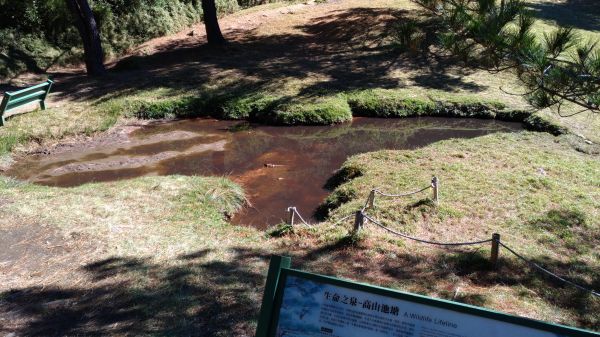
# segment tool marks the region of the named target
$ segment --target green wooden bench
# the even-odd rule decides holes
[[[0,126],[3,126],[5,121],[5,113],[11,110],[24,105],[35,102],[39,102],[41,109],[45,111],[45,100],[52,86],[53,81],[49,79],[46,82],[24,89],[12,92],[5,92],[1,103],[0,104]]]

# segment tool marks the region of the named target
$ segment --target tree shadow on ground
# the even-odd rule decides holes
[[[481,85],[471,82],[466,82],[460,75],[451,75],[436,67],[437,69],[432,69],[432,72],[426,74],[416,75],[412,77],[412,79],[416,85],[426,88],[442,90],[451,92],[457,89],[461,89],[475,92],[479,92],[483,90]]]
[[[62,77],[57,88],[59,97],[73,98],[81,100],[122,97],[145,89],[164,88],[195,93],[208,84],[226,83],[220,89],[227,92],[248,87],[253,91],[272,90],[291,80],[302,82],[300,95],[309,95],[324,91],[331,92],[367,88],[393,88],[406,86],[411,77],[397,77],[398,73],[419,72],[419,76],[414,80],[423,85],[434,83],[436,87],[446,90],[466,89],[473,90],[481,89],[477,85],[462,82],[461,77],[451,77],[445,73],[450,71],[450,65],[428,58],[426,54],[416,56],[402,54],[388,43],[397,23],[409,16],[409,11],[396,9],[354,8],[332,12],[295,27],[293,32],[276,35],[259,35],[251,31],[229,33],[229,44],[219,47],[212,47],[207,45],[191,46],[180,41],[163,46],[159,52],[150,55],[132,56],[122,60],[104,77],[88,79],[80,76]]]
[[[575,312],[583,326],[597,328],[599,323],[593,313],[600,309],[590,296],[559,284],[552,283],[512,259],[502,259],[499,269],[491,269],[486,255],[479,251],[443,251],[433,256],[403,253],[379,262],[373,257],[372,250],[360,242],[351,242],[343,238],[318,247],[290,252],[281,251],[273,252],[261,249],[233,248],[227,254],[231,257],[226,261],[219,261],[210,256],[212,250],[202,250],[182,256],[168,263],[159,264],[149,259],[118,257],[107,258],[83,266],[82,271],[88,276],[85,284],[15,289],[0,294],[0,315],[12,323],[8,327],[0,328],[0,332],[29,336],[136,336],[140,335],[167,336],[253,336],[261,300],[268,260],[273,253],[292,256],[293,267],[323,274],[345,277],[380,285],[399,284],[418,284],[425,294],[434,292],[453,300],[478,305],[486,305],[486,295],[474,293],[453,294],[449,291],[435,289],[446,280],[454,284],[456,277],[484,288],[492,288],[496,286],[522,286],[524,297],[535,296],[558,307]],[[600,279],[590,266],[581,263],[579,267],[583,273],[595,275],[591,285],[581,279],[573,280],[590,287],[600,287]],[[559,273],[567,271],[571,266],[550,259],[541,263]]]
[[[16,333],[26,336],[64,336],[77,335],[94,336],[121,335],[236,336],[252,335],[251,318],[257,314],[259,301],[255,298],[256,290],[262,288],[264,279],[262,273],[249,270],[245,264],[254,259],[268,260],[268,255],[263,252],[246,251],[239,249],[236,260],[228,263],[211,261],[203,259],[211,251],[205,250],[182,256],[170,266],[157,264],[147,259],[116,257],[110,258],[86,265],[82,268],[88,275],[90,285],[78,287],[36,287],[9,291],[0,295],[0,314],[22,323]]]
[[[537,18],[547,20],[551,20],[562,26],[570,26],[576,28],[592,31],[600,31],[600,3],[596,0],[567,0],[565,1],[540,1],[527,4]]]
[[[499,286],[521,287],[518,296],[524,298],[540,298],[545,302],[557,307],[574,313],[581,326],[597,329],[600,327],[600,318],[595,315],[600,309],[600,302],[588,292],[582,291],[534,268],[523,261],[518,259],[505,249],[501,248],[498,266],[493,269],[489,259],[489,253],[480,250],[472,251],[456,251],[448,254],[442,253],[436,257],[435,268],[439,270],[438,277],[445,278],[451,275],[455,275],[475,285],[488,288]],[[545,256],[538,256],[529,260],[588,289],[600,289],[600,271],[585,261],[580,261],[567,263]],[[591,278],[591,282],[586,277]]]
[[[579,326],[596,330],[600,329],[600,317],[595,313],[600,312],[600,301],[588,292],[582,291],[538,271],[512,255],[506,250],[501,248],[498,266],[495,268],[490,264],[489,249],[439,249],[435,254],[411,253],[395,253],[392,258],[379,259],[374,256],[372,247],[367,243],[343,239],[294,256],[293,262],[302,268],[324,274],[350,278],[364,282],[385,286],[392,284],[413,285],[412,289],[426,295],[434,293],[443,298],[478,306],[489,306],[486,293],[474,293],[454,292],[458,281],[484,288],[493,289],[499,286],[516,287],[517,295],[525,300],[531,299],[540,300],[548,304],[572,313]],[[600,270],[586,261],[564,262],[545,256],[535,256],[531,261],[588,289],[600,289]],[[449,284],[451,289],[443,288]]]

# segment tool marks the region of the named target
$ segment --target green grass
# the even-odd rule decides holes
[[[544,134],[523,132],[515,134],[490,135],[468,140],[451,140],[439,142],[424,148],[410,151],[380,151],[356,156],[349,159],[343,167],[359,168],[362,174],[336,188],[323,206],[331,206],[331,199],[336,201],[336,207],[330,207],[330,219],[337,219],[362,207],[371,189],[376,188],[391,193],[398,193],[412,191],[428,184],[433,174],[441,179],[441,199],[439,207],[431,207],[431,191],[403,199],[376,197],[375,209],[366,211],[385,224],[400,231],[426,239],[450,242],[491,238],[492,233],[501,233],[503,242],[514,249],[563,276],[590,288],[598,287],[600,254],[593,247],[600,245],[600,173],[596,157],[575,152],[563,139]],[[568,287],[560,288],[531,271],[531,280],[523,280],[513,285],[500,285],[501,293],[476,287],[477,279],[464,287],[473,287],[472,292],[486,297],[486,305],[521,307],[526,298],[516,300],[506,294],[517,293],[521,285],[531,290],[537,302],[536,313],[548,309],[542,318],[595,328],[600,326],[597,314],[600,303],[590,295],[579,293]],[[405,242],[399,251],[418,249],[428,256],[439,252],[436,248]],[[376,243],[383,237],[394,238],[371,225],[367,225],[368,233]],[[519,261],[503,249],[501,253],[505,265],[519,265]],[[560,299],[576,292],[582,303],[570,305]]]
[[[208,89],[201,90],[195,95],[182,95],[166,88],[159,88],[154,90],[140,91],[130,95],[98,100],[89,104],[79,103],[53,107],[44,111],[39,110],[10,117],[4,127],[0,128],[0,155],[9,153],[20,146],[30,143],[43,144],[82,134],[89,135],[107,130],[122,121],[132,119],[161,119],[209,117],[224,119],[241,119],[273,125],[328,125],[350,121],[353,116],[392,117],[434,116],[496,119],[524,122],[525,126],[532,130],[561,134],[567,131],[550,119],[521,110],[506,108],[499,102],[485,100],[473,95],[444,95],[433,101],[429,96],[412,93],[409,97],[404,90],[366,90],[335,94],[322,93],[316,96],[302,97],[280,95],[276,96],[263,91],[233,91],[218,92]]]
[[[273,109],[272,113],[267,113],[263,115],[258,115],[258,120],[268,123],[283,125],[328,125],[350,121],[352,118],[352,113],[346,99],[341,95],[330,97],[321,97],[310,100],[297,99],[290,103],[283,104]]]
[[[422,97],[418,98],[405,96],[402,92],[387,89],[377,89],[353,92],[348,95],[348,100],[355,115],[371,117],[402,117],[425,116],[438,116],[488,118],[495,118],[497,111],[506,108],[502,103],[493,101],[477,100],[473,97],[448,97],[448,99],[434,100],[429,97]]]
[[[353,115],[343,95],[310,98],[275,96],[262,92],[227,92],[223,94],[214,94],[207,91],[201,93],[196,97],[185,97],[141,103],[135,114],[136,117],[152,119],[157,118],[183,118],[207,116],[223,119],[242,119],[274,125],[328,125],[350,121]]]
[[[600,329],[598,301],[569,287],[548,281],[502,250],[499,270],[491,270],[488,263],[489,247],[446,250],[409,242],[380,231],[368,223],[365,231],[355,236],[350,234],[354,218],[337,221],[361,208],[372,187],[389,192],[406,192],[429,184],[432,174],[441,178],[441,200],[439,206],[432,205],[430,192],[401,200],[376,198],[376,208],[368,212],[393,228],[423,238],[442,241],[488,238],[497,231],[505,243],[557,273],[585,286],[599,288],[600,177],[598,157],[574,150],[574,135],[565,133],[564,126],[597,142],[598,118],[583,116],[563,120],[547,110],[530,115],[519,97],[503,93],[498,87],[518,91],[511,75],[476,72],[452,73],[451,69],[432,84],[451,83],[459,77],[465,87],[434,88],[413,78],[428,72],[405,67],[385,74],[399,83],[398,89],[349,89],[314,90],[308,95],[303,89],[341,74],[332,72],[277,78],[266,85],[234,85],[248,79],[232,69],[210,83],[192,83],[189,87],[167,86],[142,89],[136,81],[128,90],[110,93],[94,101],[56,101],[50,109],[12,117],[0,131],[0,158],[30,145],[52,143],[71,136],[101,132],[132,119],[183,118],[202,116],[259,121],[274,124],[328,124],[346,121],[353,115],[381,117],[440,116],[490,118],[523,122],[527,128],[547,133],[498,134],[466,140],[447,140],[417,150],[372,152],[350,158],[328,184],[333,190],[321,209],[325,222],[313,228],[279,226],[268,236],[257,230],[229,225],[228,219],[245,202],[241,188],[225,178],[185,177],[148,177],[116,182],[89,184],[73,188],[54,188],[23,183],[0,176],[0,229],[5,233],[32,232],[7,250],[17,252],[21,244],[29,250],[19,256],[18,270],[6,274],[0,285],[1,305],[15,300],[15,307],[44,307],[61,296],[70,300],[61,308],[81,318],[68,333],[109,335],[186,335],[208,330],[215,336],[252,335],[270,254],[292,255],[294,266],[306,270],[467,303],[547,321]],[[20,310],[21,326],[37,328],[64,320],[58,313]],[[278,25],[303,25],[311,8],[276,18],[258,29],[277,31]],[[410,6],[408,1],[379,1],[369,5],[385,8]],[[113,312],[131,312],[135,320],[114,320]],[[193,64],[184,64],[192,75],[197,70]],[[364,7],[366,3],[355,1],[354,5]]]
[[[376,89],[351,92],[347,97],[354,116],[358,116],[392,118],[425,116],[492,119],[515,122],[522,122],[527,129],[535,131],[547,132],[557,136],[569,132],[566,128],[542,114],[533,113],[529,111],[516,109],[509,109],[501,102],[478,99],[474,96],[453,95],[445,95],[435,100],[427,96],[423,97],[406,96],[405,92],[386,89]]]
[[[158,257],[175,251],[180,254],[192,249],[199,238],[205,240],[211,235],[205,236],[207,231],[217,231],[222,227],[228,227],[227,218],[239,210],[246,203],[242,189],[227,179],[218,178],[170,176],[168,177],[147,177],[110,183],[88,184],[73,188],[55,188],[16,182],[4,177],[0,177],[0,197],[11,202],[2,209],[4,215],[0,221],[0,228],[8,228],[15,225],[22,217],[31,217],[37,223],[48,224],[61,230],[66,235],[73,232],[98,238],[112,254],[141,256],[150,254]]]
[[[395,117],[425,115],[488,118],[523,121],[528,129],[560,134],[567,128],[595,142],[599,142],[597,130],[600,125],[600,118],[584,114],[571,118],[561,118],[551,111],[540,111],[530,118],[526,115],[527,106],[521,97],[504,93],[521,91],[513,75],[506,73],[495,74],[458,67],[454,64],[431,64],[438,69],[431,71],[420,67],[416,71],[405,59],[399,67],[391,67],[385,75],[367,72],[359,67],[353,71],[365,73],[364,83],[377,82],[383,77],[398,82],[396,89],[365,89],[355,90],[340,88],[332,89],[326,84],[330,75],[343,82],[347,69],[318,69],[309,76],[275,76],[260,62],[271,59],[273,55],[267,54],[258,57],[258,68],[252,69],[254,75],[244,75],[245,63],[238,65],[233,60],[233,67],[208,81],[195,82],[194,76],[190,76],[189,85],[168,85],[181,82],[181,78],[171,78],[168,70],[160,80],[164,87],[146,86],[144,81],[134,80],[126,90],[107,93],[94,101],[58,100],[59,105],[44,113],[28,114],[10,119],[6,127],[0,129],[0,154],[6,154],[23,144],[51,142],[82,133],[87,134],[104,131],[126,118],[182,118],[206,116],[228,119],[245,119],[280,125],[306,124],[311,125],[332,124],[349,120],[351,112],[355,116]],[[248,38],[267,39],[278,31],[294,33],[313,19],[309,6],[291,15],[276,17],[268,27],[260,27]],[[380,0],[369,4],[375,8],[416,8],[410,1],[388,1]],[[326,31],[314,37],[327,39],[323,42],[343,46],[356,41],[330,40]],[[207,70],[192,63],[182,63],[190,75]],[[357,48],[345,50],[351,58],[358,60],[365,56]],[[129,81],[117,72],[108,76],[105,81]],[[303,63],[301,58],[288,60],[286,56],[272,61],[294,64]],[[236,13],[235,18],[253,14],[255,8]],[[540,31],[555,23],[545,20],[538,25]],[[376,38],[377,34],[358,37],[368,40]],[[557,6],[555,11],[568,10],[568,6]],[[580,29],[581,33],[595,36],[593,32]],[[315,53],[310,44],[306,46],[307,52]],[[351,2],[343,6],[357,6],[358,2]],[[348,107],[342,96],[347,97]],[[279,4],[265,7],[276,8]],[[374,84],[363,87],[378,87]],[[383,62],[380,58],[372,62]]]
[[[77,104],[67,107],[52,107],[44,111],[37,109],[31,112],[15,115],[9,118],[3,127],[0,127],[0,156],[6,155],[20,146],[32,143],[37,144],[41,144],[58,141],[70,136],[83,135],[89,135],[107,130],[116,124],[121,116],[118,111],[107,109],[95,109],[91,106],[87,104]]]
[[[556,213],[576,215],[577,224],[588,223],[590,231],[600,228],[598,201],[598,175],[597,158],[573,151],[563,139],[544,134],[522,132],[515,134],[490,135],[469,140],[453,140],[443,141],[424,148],[410,151],[381,151],[352,157],[344,166],[362,172],[356,178],[338,186],[336,190],[353,188],[356,196],[350,203],[345,203],[339,212],[360,207],[371,189],[377,187],[392,193],[413,190],[429,183],[432,175],[438,175],[442,181],[442,205],[437,216],[429,220],[439,222],[439,228],[451,228],[449,222],[461,220],[470,221],[484,232],[496,227],[513,226],[520,227],[536,218],[543,217],[553,210],[574,209],[578,210]],[[389,206],[398,210],[394,204],[398,201],[377,198],[383,210]],[[420,200],[412,198],[402,204]],[[426,194],[417,197],[430,197]]]
[[[441,199],[438,207],[431,202],[430,192],[400,200],[377,197],[374,209],[367,212],[393,228],[423,238],[446,241],[488,238],[497,231],[505,243],[552,270],[586,286],[597,287],[600,236],[599,174],[596,157],[574,151],[561,137],[540,133],[523,132],[512,134],[498,134],[465,140],[447,140],[417,150],[381,151],[351,157],[331,182],[336,204],[329,209],[329,220],[313,228],[281,226],[268,235],[254,229],[229,225],[227,220],[245,201],[240,187],[223,178],[185,177],[179,176],[139,178],[117,182],[88,184],[73,188],[57,188],[34,185],[0,177],[0,229],[10,234],[30,228],[36,233],[23,242],[32,253],[38,240],[44,252],[48,241],[70,249],[54,251],[43,259],[51,272],[24,279],[22,275],[35,272],[31,256],[21,256],[20,272],[9,273],[0,294],[6,294],[6,287],[27,288],[21,295],[9,295],[10,302],[32,293],[31,303],[51,301],[54,287],[60,286],[70,299],[70,310],[90,311],[86,298],[93,298],[95,308],[137,308],[136,324],[126,328],[131,332],[154,326],[168,326],[178,331],[209,325],[219,335],[231,335],[234,328],[249,334],[253,331],[259,302],[269,254],[292,255],[294,266],[311,271],[459,301],[544,320],[592,328],[598,328],[598,301],[577,291],[545,279],[502,250],[500,270],[491,270],[487,262],[489,247],[445,250],[409,242],[376,229],[368,223],[363,234],[351,236],[352,216],[338,224],[337,220],[360,209],[372,187],[388,192],[403,192],[427,185],[434,174],[441,179]],[[82,325],[77,328],[90,333],[101,329],[104,335],[119,335],[107,325]],[[212,306],[228,307],[210,323],[189,320],[193,317],[213,317]],[[52,317],[40,316],[37,323],[54,325]],[[100,322],[106,318],[103,310],[91,310]],[[45,284],[49,292],[40,291],[39,284]],[[197,297],[206,292],[219,296]],[[225,313],[236,312],[236,320]]]

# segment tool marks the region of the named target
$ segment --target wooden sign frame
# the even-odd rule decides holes
[[[460,303],[413,294],[357,282],[290,269],[291,261],[290,257],[273,256],[271,260],[256,333],[256,337],[274,337],[277,329],[287,280],[292,277],[330,286],[338,287],[385,297],[391,300],[398,300],[426,306],[436,310],[442,309],[483,319],[487,322],[491,320],[496,321],[500,324],[529,328],[541,332],[554,334],[558,336],[579,337],[599,337],[600,333],[540,321],[499,312],[483,308]]]

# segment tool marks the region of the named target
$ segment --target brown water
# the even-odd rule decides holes
[[[239,122],[201,119],[178,121],[144,127],[117,141],[100,143],[60,154],[31,156],[15,164],[8,174],[40,184],[56,186],[73,186],[95,181],[109,181],[147,175],[226,175],[243,186],[252,205],[233,218],[234,223],[264,228],[285,219],[287,206],[296,206],[305,217],[309,217],[329,192],[322,186],[350,155],[383,149],[408,149],[423,146],[443,139],[475,137],[495,132],[510,132],[521,129],[521,124],[488,120],[435,118],[385,119],[357,118],[351,123],[335,126],[313,127],[284,127],[252,126]]]

